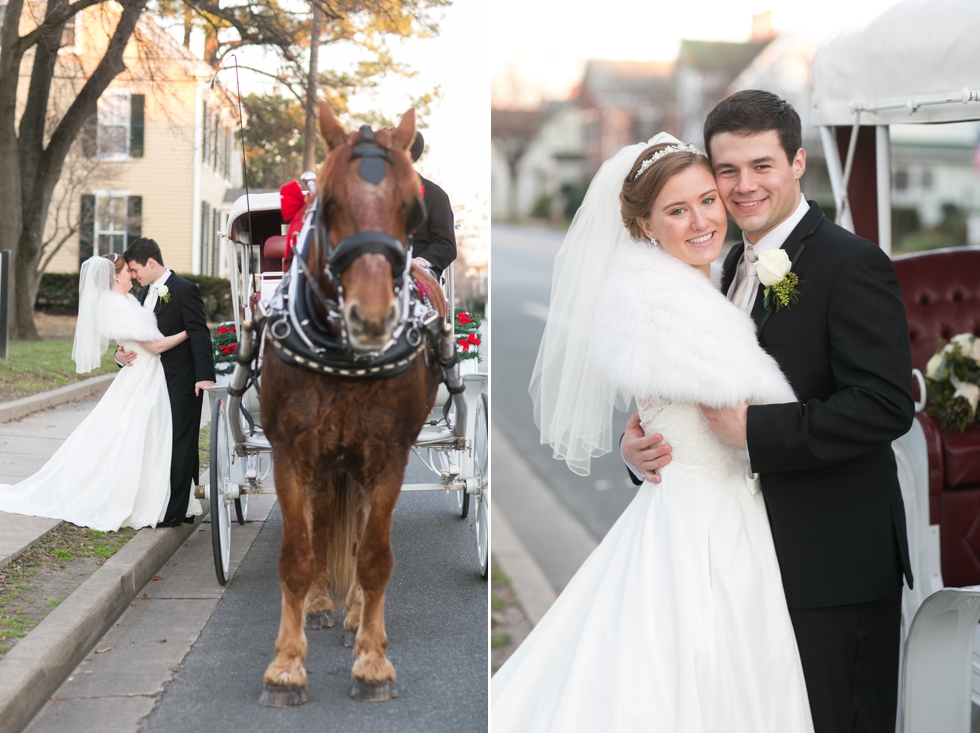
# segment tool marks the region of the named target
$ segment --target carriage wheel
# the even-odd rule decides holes
[[[460,490],[455,492],[456,493],[457,507],[460,518],[464,519],[468,516],[470,503],[470,494],[464,490]]]
[[[248,494],[241,494],[239,498],[234,500],[234,504],[238,523],[241,525],[245,524],[247,519],[248,503]]]
[[[488,576],[489,560],[489,512],[488,499],[490,479],[489,475],[488,436],[489,432],[487,402],[486,394],[481,394],[476,406],[475,425],[473,444],[474,470],[480,482],[481,492],[477,498],[474,513],[474,526],[477,542],[477,552],[481,575],[485,580]]]
[[[470,495],[465,491],[455,491],[456,497],[457,513],[462,520],[468,517],[470,505]],[[450,409],[448,415],[448,419],[449,429],[452,430],[456,417],[455,405],[450,396]],[[456,465],[459,466],[459,456],[457,450],[456,455]],[[448,458],[443,463],[444,467],[449,467]]]
[[[227,584],[230,567],[230,548],[231,506],[225,501],[224,489],[226,481],[230,475],[230,441],[227,420],[226,404],[224,400],[216,400],[212,406],[210,460],[210,500],[213,555],[217,579],[220,585]]]

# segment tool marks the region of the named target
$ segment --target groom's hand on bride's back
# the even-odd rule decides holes
[[[114,356],[115,360],[120,367],[132,365],[132,363],[136,360],[137,356],[135,350],[131,350],[127,351],[124,347],[119,346]]]
[[[634,412],[627,423],[625,432],[621,442],[622,457],[630,468],[641,473],[643,478],[652,483],[659,483],[662,479],[656,472],[667,465],[671,459],[671,448],[669,444],[663,443],[663,436],[658,433],[644,435],[638,411]]]

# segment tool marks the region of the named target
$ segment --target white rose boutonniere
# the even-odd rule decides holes
[[[796,286],[800,283],[799,277],[791,271],[791,264],[788,256],[783,249],[763,251],[759,256],[754,266],[760,282],[764,287],[764,306],[766,310],[770,310],[774,300],[777,310],[796,302],[800,296]]]
[[[170,302],[170,297],[169,289],[166,285],[162,285],[155,289],[159,298],[165,304]]]

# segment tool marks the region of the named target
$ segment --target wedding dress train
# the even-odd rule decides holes
[[[0,511],[60,519],[102,531],[116,531],[122,526],[136,527],[152,526],[163,519],[170,496],[169,480],[172,438],[171,410],[166,381],[159,356],[152,354],[134,341],[123,338],[122,345],[138,353],[133,365],[121,369],[102,398],[78,427],[65,441],[39,472],[15,485],[0,485]],[[124,297],[112,293],[109,314],[113,339],[121,335],[146,341],[161,338],[151,312],[144,310],[132,295]]]

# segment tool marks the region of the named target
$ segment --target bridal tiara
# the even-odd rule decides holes
[[[700,155],[705,156],[705,152],[691,144],[683,144],[681,145],[671,145],[656,152],[649,158],[643,161],[633,179],[634,182],[655,162],[666,155],[677,152],[688,152]]]

